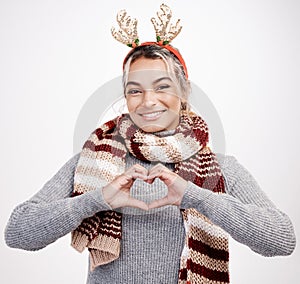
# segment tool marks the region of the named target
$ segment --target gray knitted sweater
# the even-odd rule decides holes
[[[293,226],[288,216],[277,209],[261,190],[256,182],[244,167],[239,164],[235,158],[231,156],[217,155],[226,182],[226,194],[219,195],[189,183],[180,207],[185,208],[195,208],[228,233],[237,241],[246,245],[259,254],[266,256],[289,255],[294,251],[296,241]],[[182,251],[185,234],[180,209],[174,205],[146,212],[128,208],[123,209],[121,252],[118,259],[108,264],[101,266],[90,272],[87,277],[87,283],[93,284],[97,283],[177,283],[180,256]],[[27,250],[37,250],[45,247],[78,227],[82,220],[93,215],[98,211],[111,209],[103,199],[101,190],[94,191],[70,199],[73,188],[74,171],[80,154],[76,154],[44,186],[40,191],[27,201],[17,206],[12,213],[5,231],[5,238],[8,246]],[[142,198],[148,192],[153,192],[153,188],[147,188],[148,184],[136,181],[132,188],[137,196]],[[146,167],[150,166],[130,156],[126,161],[128,166],[139,163]],[[163,183],[158,180],[154,183],[156,192],[161,192],[165,190]]]

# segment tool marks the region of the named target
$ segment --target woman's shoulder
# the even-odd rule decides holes
[[[241,164],[235,156],[221,153],[216,153],[216,157],[219,164],[224,177],[229,188],[234,189],[232,188],[239,184],[243,184],[243,186],[247,185],[248,186],[257,187],[257,185],[256,181],[252,175],[245,166]]]
[[[216,153],[216,157],[219,164],[222,169],[226,169],[234,167],[240,167],[241,165],[238,161],[236,157],[232,155],[230,155],[223,153]]]

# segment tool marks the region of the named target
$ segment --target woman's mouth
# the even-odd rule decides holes
[[[160,110],[162,111],[157,111],[146,113],[140,113],[139,115],[145,120],[155,120],[159,118],[165,111],[166,110]]]

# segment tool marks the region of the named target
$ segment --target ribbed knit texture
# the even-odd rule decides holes
[[[195,207],[213,222],[221,227],[236,240],[248,246],[257,253],[265,256],[288,255],[294,250],[296,241],[293,226],[288,216],[278,210],[261,190],[256,182],[246,169],[237,162],[235,158],[229,156],[217,155],[226,181],[226,194],[219,195],[207,190],[200,189],[190,182],[181,205],[182,208]],[[170,206],[154,210],[142,215],[135,211],[123,212],[123,220],[122,232],[123,236],[120,257],[109,264],[100,267],[88,273],[87,283],[92,284],[116,283],[175,284],[178,280],[179,259],[183,247],[185,234],[181,214],[179,208],[174,206]],[[76,155],[62,167],[54,177],[50,179],[40,191],[29,200],[17,206],[12,213],[7,225],[5,233],[6,244],[12,247],[31,251],[41,249],[77,228],[83,219],[92,215],[101,210],[107,210],[111,209],[103,199],[101,191],[93,191],[77,197],[70,198],[73,188],[73,178],[79,155]],[[148,194],[147,198],[152,198],[147,186],[143,182],[144,188],[139,184],[134,184],[133,191],[141,195],[143,191]],[[140,161],[130,156],[126,161],[127,166],[139,163],[147,168],[149,164]],[[157,190],[163,192],[162,184],[157,181]],[[34,269],[28,273],[34,273]]]

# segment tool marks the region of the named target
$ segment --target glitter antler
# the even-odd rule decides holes
[[[122,10],[118,12],[117,17],[117,21],[119,25],[120,29],[118,31],[113,27],[112,26],[111,32],[114,38],[118,41],[130,47],[134,47],[138,45],[139,43],[138,35],[137,30],[137,21],[135,18],[131,18],[127,13],[125,10]]]
[[[179,25],[180,19],[178,19],[175,25],[171,24],[170,21],[172,16],[172,12],[170,8],[166,5],[165,4],[161,4],[160,9],[162,10],[157,12],[157,14],[158,20],[153,17],[151,21],[154,27],[156,33],[157,41],[162,43],[164,45],[169,44],[180,32],[182,28],[183,27]]]

